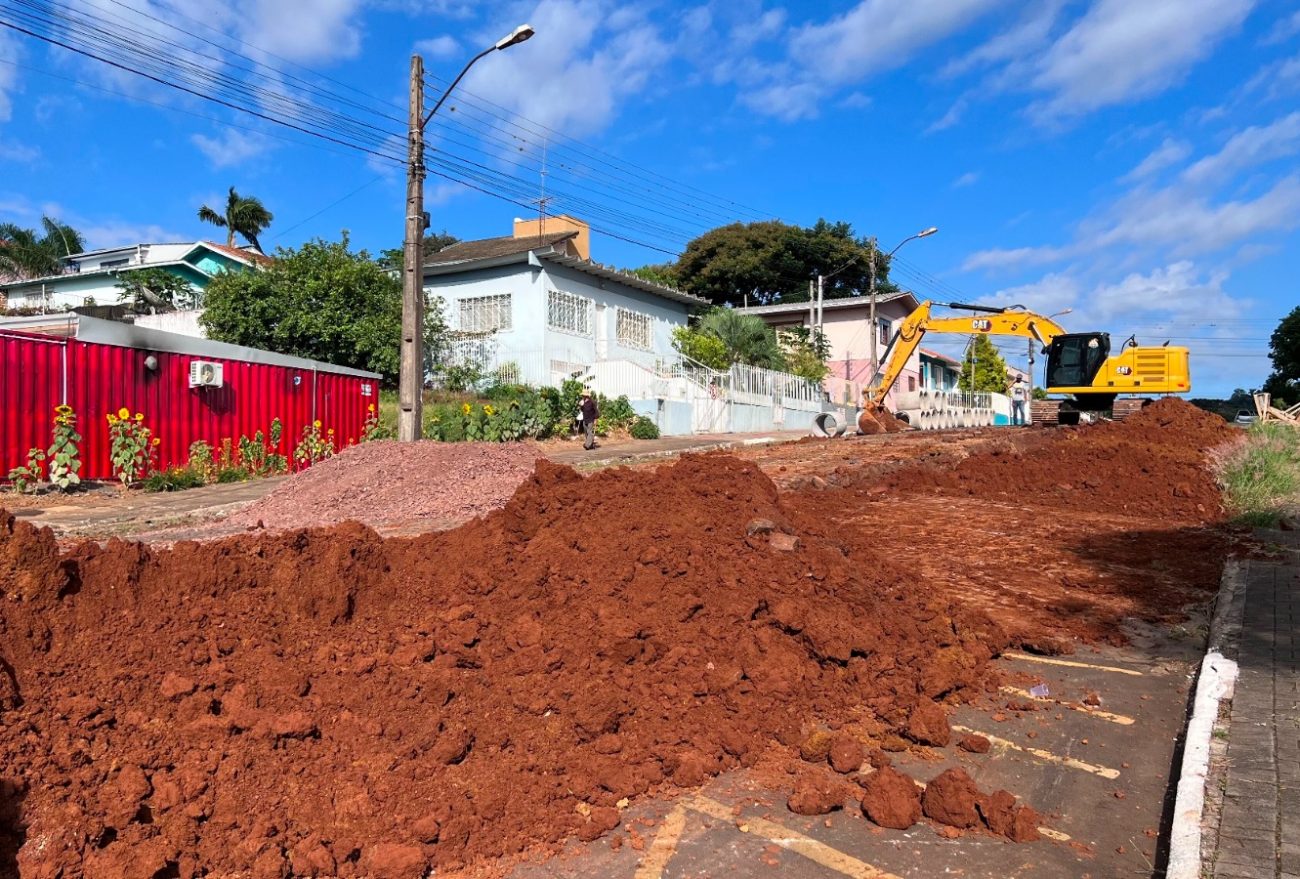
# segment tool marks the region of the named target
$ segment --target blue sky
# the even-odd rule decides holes
[[[1065,326],[1191,346],[1196,393],[1214,395],[1263,380],[1268,337],[1279,318],[1296,305],[1300,246],[1300,12],[1291,0],[875,0],[807,3],[566,0],[461,3],[454,0],[231,0],[3,0],[0,17],[27,3],[167,37],[181,57],[260,86],[257,108],[276,118],[275,97],[334,112],[366,123],[374,152],[400,154],[409,54],[418,49],[433,77],[452,78],[466,58],[525,20],[538,30],[534,40],[481,60],[431,131],[433,143],[457,158],[453,175],[505,184],[514,204],[435,176],[426,188],[434,225],[466,238],[505,234],[546,182],[552,208],[593,218],[595,259],[625,267],[664,260],[694,234],[729,219],[846,220],[887,247],[931,224],[942,231],[901,251],[894,278],[929,299],[1022,304],[1048,313],[1071,307]],[[277,216],[263,244],[288,245],[349,229],[354,243],[374,250],[400,243],[403,173],[399,162],[323,141],[205,101],[0,28],[0,220],[34,225],[45,212],[85,229],[92,246],[214,236],[194,218],[200,203],[218,204],[230,184],[261,197]]]

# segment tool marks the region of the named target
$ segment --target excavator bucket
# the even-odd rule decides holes
[[[859,432],[863,435],[875,435],[885,433],[895,433],[906,429],[906,425],[882,407],[867,404],[862,411],[858,420]]]

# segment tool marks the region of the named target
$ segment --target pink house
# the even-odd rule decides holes
[[[902,320],[918,306],[919,302],[911,292],[900,291],[878,296],[874,331],[870,324],[870,304],[866,296],[824,300],[822,308],[822,330],[830,346],[828,365],[831,371],[825,382],[825,388],[831,401],[838,404],[855,404],[860,401],[862,388],[868,386],[874,372],[870,358],[871,332],[877,335],[877,356],[883,361],[890,343]],[[760,317],[777,331],[794,327],[811,327],[814,322],[812,303],[805,301],[750,307],[739,311]],[[920,356],[913,354],[886,401],[893,408],[893,396],[900,392],[914,391],[921,387]]]

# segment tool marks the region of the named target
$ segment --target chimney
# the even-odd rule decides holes
[[[576,231],[577,236],[559,245],[562,249],[566,249],[570,255],[586,260],[590,260],[590,229],[587,223],[567,215],[547,216],[544,221],[539,218],[525,219],[515,218],[513,234],[514,239],[540,238],[543,234],[550,235],[557,233]]]

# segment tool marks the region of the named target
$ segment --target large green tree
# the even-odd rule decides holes
[[[240,235],[259,251],[263,250],[257,237],[273,222],[273,215],[258,198],[251,196],[240,196],[231,185],[224,210],[220,212],[205,204],[198,209],[198,219],[227,230],[227,246],[234,246],[236,233]]]
[[[735,306],[805,301],[809,298],[809,283],[819,275],[826,276],[824,296],[829,299],[863,294],[869,287],[869,258],[874,252],[877,271],[877,292],[888,293],[898,289],[888,278],[888,258],[873,247],[870,239],[856,237],[851,224],[821,220],[809,228],[772,221],[729,225],[714,229],[690,242],[677,263],[643,267],[649,274],[672,277],[678,287],[714,301]]]
[[[426,233],[423,239],[422,246],[423,256],[426,260],[434,254],[446,247],[460,242],[459,238],[444,230],[438,233]],[[402,269],[404,261],[404,247],[399,247],[385,249],[381,251],[378,260],[385,268],[398,271]]]
[[[10,223],[0,224],[0,276],[21,280],[59,273],[62,258],[86,250],[84,238],[74,227],[46,216],[41,221],[41,231],[33,230]]]
[[[962,364],[958,382],[959,389],[964,392],[987,393],[1007,393],[1007,365],[995,346],[988,336],[978,335],[968,347]]]
[[[1273,395],[1275,407],[1280,402],[1291,404],[1300,399],[1300,307],[1297,307],[1281,320],[1270,339],[1270,354],[1273,370],[1261,389]]]
[[[311,241],[296,249],[279,249],[274,263],[264,270],[220,273],[205,290],[205,312],[201,319],[211,338],[383,373],[387,383],[395,382],[398,371],[401,316],[401,282],[364,251],[352,252],[346,233],[339,242]],[[436,302],[426,311],[426,344],[430,351],[442,350],[445,328]]]
[[[162,268],[151,267],[121,273],[118,277],[119,302],[130,305],[137,311],[156,309],[167,311],[178,308],[193,308],[197,304],[194,287],[185,279]]]

